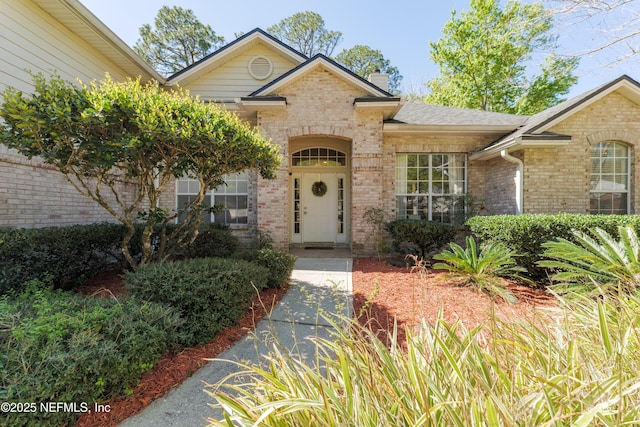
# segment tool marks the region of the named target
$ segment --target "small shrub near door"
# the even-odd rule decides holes
[[[149,264],[125,274],[125,284],[135,297],[171,306],[178,310],[187,321],[182,329],[181,345],[193,346],[207,343],[222,329],[233,325],[245,311],[252,298],[257,292],[266,288],[271,272],[265,268],[243,260],[216,258],[202,258],[180,261]]]
[[[236,255],[239,258],[256,264],[266,268],[270,271],[270,275],[268,279],[268,288],[281,288],[290,276],[295,264],[296,257],[288,253],[268,248],[265,249],[251,250],[240,252]]]
[[[430,221],[401,219],[389,222],[386,226],[393,239],[394,248],[398,253],[403,253],[402,244],[408,244],[412,245],[418,250],[420,255],[424,258],[428,252],[436,250],[442,247],[454,239],[457,231],[456,227],[450,224],[446,224]]]

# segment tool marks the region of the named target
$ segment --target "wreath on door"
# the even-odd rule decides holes
[[[312,188],[312,192],[314,196],[321,197],[325,195],[327,191],[327,185],[322,181],[318,181],[313,183]]]

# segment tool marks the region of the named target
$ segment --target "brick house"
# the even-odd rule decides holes
[[[179,85],[204,99],[236,113],[279,147],[283,160],[275,180],[261,180],[251,170],[227,178],[226,185],[213,189],[205,202],[225,208],[208,219],[229,224],[239,235],[249,238],[257,230],[268,230],[279,246],[333,245],[371,249],[371,229],[362,218],[368,206],[383,208],[386,218],[416,218],[448,222],[465,210],[469,194],[482,201],[488,212],[495,214],[543,213],[557,212],[626,214],[640,212],[640,183],[635,169],[640,163],[636,148],[640,141],[640,84],[626,75],[531,117],[403,102],[388,92],[385,74],[374,74],[366,81],[323,55],[308,58],[257,28],[169,78],[162,78],[76,0],[0,0],[9,17],[8,34],[16,40],[13,50],[0,47],[0,87],[26,85],[31,79],[24,72],[26,57],[34,71],[55,69],[66,78],[101,79],[106,71],[116,78],[141,75],[144,80],[156,79],[167,88]],[[31,226],[91,222],[110,218],[66,187],[62,179],[42,165],[1,148],[0,226]],[[162,205],[176,210],[197,191],[195,180],[177,179],[174,191],[164,193]],[[40,33],[29,30],[36,21]],[[46,54],[58,50],[59,57]]]

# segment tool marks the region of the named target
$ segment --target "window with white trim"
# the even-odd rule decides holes
[[[447,223],[452,223],[464,215],[464,204],[466,189],[466,155],[447,153],[430,154],[396,153],[396,215],[398,219],[414,219],[429,220]]]
[[[590,214],[625,214],[629,213],[630,154],[630,150],[628,146],[622,143],[613,141],[606,141],[591,145],[590,198]]]
[[[248,173],[244,171],[236,174],[225,175],[223,184],[212,190],[207,191],[203,206],[211,208],[216,207],[211,211],[204,211],[202,215],[203,222],[207,223],[214,222],[231,225],[238,224],[247,224],[248,220]],[[200,188],[198,180],[188,178],[179,178],[176,185],[177,203],[178,211],[183,211],[186,205],[196,197]],[[178,216],[178,223],[182,217]]]

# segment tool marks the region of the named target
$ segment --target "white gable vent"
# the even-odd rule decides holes
[[[273,69],[273,65],[271,61],[266,57],[262,56],[255,56],[249,61],[248,68],[250,75],[257,80],[263,80],[269,77],[272,73]]]

